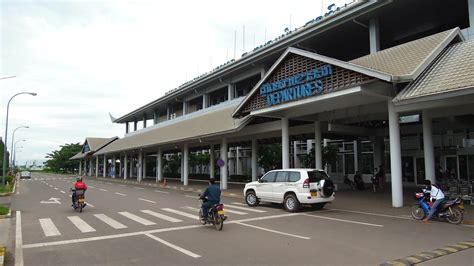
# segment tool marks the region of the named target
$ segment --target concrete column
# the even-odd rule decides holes
[[[184,186],[188,186],[189,172],[189,147],[187,143],[186,142],[183,146],[183,170]]]
[[[92,176],[92,158],[90,158],[89,161],[89,176]]]
[[[147,120],[145,115],[143,118],[143,128],[146,128],[147,126]]]
[[[210,146],[210,164],[209,168],[210,176],[211,179],[215,179],[215,163],[214,150],[214,146],[212,143]]]
[[[97,178],[99,174],[99,156],[97,156],[96,158],[96,162],[95,177]]]
[[[359,171],[359,165],[361,153],[360,141],[356,140],[354,141],[353,142],[354,161],[354,172]]]
[[[133,177],[133,172],[134,164],[133,166],[134,160],[133,155],[131,155],[130,158],[130,167],[129,171],[130,169],[129,177]]]
[[[234,84],[228,84],[228,99],[229,101],[233,99],[234,97],[234,86],[235,88]]]
[[[159,147],[157,152],[156,173],[156,180],[157,182],[161,182],[163,180],[162,171],[162,149],[160,148]]]
[[[258,168],[258,164],[257,157],[258,159],[257,139],[252,139],[252,150],[251,165],[252,177],[252,181],[256,181],[257,180],[258,172],[257,173]]]
[[[122,157],[123,156],[119,155],[119,170],[118,177],[122,177],[123,172],[122,169],[123,164]]]
[[[293,147],[293,156],[294,168],[300,168],[301,166],[300,161],[298,155],[300,151],[299,146],[298,147],[299,142],[297,141],[293,141],[292,145]]]
[[[112,159],[112,178],[115,178],[116,174],[116,156],[114,155]]]
[[[182,106],[183,111],[183,115],[187,114],[188,111],[187,108],[188,110],[187,106],[187,102],[185,101],[183,101],[183,108]]]
[[[143,157],[142,162],[143,160],[142,175],[142,179],[146,179],[146,170],[147,164],[146,157],[146,153],[143,153]]]
[[[400,139],[399,118],[399,114],[395,112],[393,104],[391,100],[388,100],[389,131],[390,140],[391,168],[391,176],[392,198],[392,207],[403,207],[403,194],[402,179],[401,156],[401,144]]]
[[[203,109],[207,108],[209,105],[209,95],[205,93],[203,95]]]
[[[128,165],[127,158],[127,154],[125,154],[124,157],[124,180],[126,180],[128,176]]]
[[[328,139],[324,138],[323,141],[323,148],[326,148],[328,145]],[[324,169],[326,172],[327,173],[328,173],[328,169],[329,167],[327,163],[324,168]]]
[[[81,175],[82,173],[82,160],[79,160],[79,173],[77,174]]]
[[[103,177],[106,177],[107,173],[107,159],[106,155],[104,155],[103,164],[103,170],[102,168],[103,172],[102,170]]]
[[[129,123],[127,122],[125,123],[126,127],[126,134],[130,133],[129,132]]]
[[[157,110],[156,109],[153,113],[153,123],[155,126],[158,122],[159,118],[159,114]]]
[[[142,151],[140,151],[138,155],[138,159],[137,172],[137,181],[140,182],[142,181],[142,172],[143,158]]]
[[[136,119],[134,122],[134,131],[138,131],[137,130],[138,121]]]
[[[180,164],[181,162],[180,171],[180,180],[183,184],[184,182],[184,161],[183,159],[184,155],[183,150],[182,148],[181,156],[181,160]]]
[[[224,166],[220,168],[220,188],[223,189],[227,189],[228,169],[228,146],[227,139],[225,138],[222,139],[221,150],[221,158],[224,162]]]
[[[290,151],[289,150],[289,122],[288,118],[282,118],[281,123],[282,121],[282,168],[286,169],[290,167],[289,160]]]
[[[423,137],[424,156],[425,172],[425,179],[427,179],[434,183],[436,182],[435,167],[435,162],[433,142],[432,131],[432,118],[427,110],[423,110],[422,113]]]
[[[321,123],[320,121],[315,121],[314,125],[315,133],[315,163],[316,169],[322,169],[322,149],[321,142],[322,140]]]
[[[380,42],[379,25],[378,18],[371,18],[369,22],[369,30],[370,48],[370,52],[371,54],[379,51],[380,49]]]
[[[241,170],[241,163],[240,156],[239,151],[240,153],[240,147],[237,146],[236,149],[236,173],[237,175],[241,175],[242,171]]]

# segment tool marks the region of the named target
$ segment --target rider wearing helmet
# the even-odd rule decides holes
[[[73,205],[74,205],[76,198],[76,190],[83,190],[85,192],[87,189],[87,185],[83,182],[82,177],[78,177],[77,176],[76,181],[74,184],[75,190],[73,192],[72,197],[72,201]]]
[[[201,196],[200,195],[201,199],[206,200],[202,205],[201,207],[202,209],[202,213],[203,217],[201,217],[201,219],[206,220],[209,209],[210,208],[214,205],[219,203],[220,201],[221,191],[218,185],[216,184],[214,179],[209,179],[209,185]]]

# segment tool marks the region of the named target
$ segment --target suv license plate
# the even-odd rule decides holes
[[[312,192],[314,191],[310,192],[312,197],[316,197],[317,196],[317,192],[316,191]]]
[[[219,215],[224,215],[224,210],[221,210],[219,211],[218,212]]]

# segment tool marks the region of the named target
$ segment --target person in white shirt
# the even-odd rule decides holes
[[[435,185],[431,184],[431,180],[426,180],[426,185],[430,187],[430,190],[424,190],[424,192],[429,192],[431,198],[435,199],[435,201],[432,206],[429,213],[427,218],[423,219],[423,222],[427,223],[432,217],[436,211],[438,206],[444,201],[445,196],[441,189]]]

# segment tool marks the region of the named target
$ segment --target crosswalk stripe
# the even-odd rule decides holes
[[[111,218],[104,214],[94,214],[95,217],[102,221],[110,226],[115,229],[121,229],[126,228],[128,227],[119,222]]]
[[[105,191],[105,192],[109,190],[103,189],[98,189],[101,191]]]
[[[163,208],[162,210],[177,214],[183,216],[194,219],[198,220],[200,218],[196,215],[194,215],[184,212],[183,212],[169,208]]]
[[[166,215],[162,214],[149,210],[141,210],[141,212],[145,213],[158,218],[166,220],[170,222],[176,223],[177,222],[181,222],[183,221]]]
[[[127,195],[122,193],[116,192],[115,193],[115,194],[123,196],[125,196]]]
[[[61,234],[50,218],[42,218],[44,219],[39,219],[40,224],[46,237],[54,236],[58,236],[61,235]]]
[[[252,208],[236,206],[227,204],[225,205],[226,209],[227,207],[237,209],[243,210],[251,212],[260,213],[264,213],[267,211],[261,210],[260,210]]]
[[[141,198],[138,198],[138,200],[139,200],[151,203],[157,203],[154,201]]]
[[[97,231],[93,228],[78,216],[68,216],[67,218],[83,233],[92,232]]]
[[[154,225],[157,224],[151,221],[140,217],[128,212],[120,212],[118,213],[124,216],[141,224],[146,225]]]

